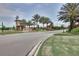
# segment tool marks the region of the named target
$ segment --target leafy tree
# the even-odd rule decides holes
[[[78,8],[79,4],[77,3],[67,3],[63,5],[60,10],[58,17],[58,19],[63,21],[66,22],[70,22],[69,31],[70,33],[73,28],[74,24],[74,23],[76,19],[77,16],[79,16],[79,6]]]

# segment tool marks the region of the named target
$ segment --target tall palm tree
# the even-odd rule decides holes
[[[49,26],[52,28],[53,27],[53,23],[50,19],[47,23],[47,27],[48,29],[48,24],[51,24]]]
[[[23,29],[24,28],[25,28],[27,24],[26,20],[24,19],[21,20],[22,31]]]
[[[66,3],[68,4],[64,4],[61,8],[58,16],[59,20],[63,20],[65,22],[70,22],[69,31],[70,33],[73,28],[74,24],[74,23],[76,19],[77,16],[79,16],[79,4],[77,3]]]
[[[32,22],[33,21],[37,23],[37,27],[39,28],[39,24],[38,24],[40,17],[40,15],[36,14],[33,16]]]
[[[36,29],[35,25],[36,27],[36,21],[35,23],[34,19],[31,20],[34,26],[34,29]]]
[[[33,23],[29,20],[27,23],[27,24],[29,27],[30,29],[30,27],[32,24]]]
[[[19,18],[19,16],[16,16],[16,20],[20,19]]]
[[[44,16],[40,17],[40,18],[39,22],[43,24],[43,29],[44,27],[44,23],[45,25],[46,20]]]
[[[23,24],[25,27],[27,23],[26,19],[22,19]]]
[[[49,18],[44,16],[43,16],[41,17],[40,18],[39,22],[43,24],[43,28],[45,23],[46,25],[47,23],[47,27],[50,22],[51,22]]]
[[[52,22],[51,21],[48,17],[45,17],[45,22],[47,25],[48,28],[48,24]]]
[[[4,27],[5,27],[2,21],[2,32],[4,32]]]

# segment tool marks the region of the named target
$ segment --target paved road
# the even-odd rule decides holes
[[[5,35],[1,36],[3,35],[0,35],[0,56],[23,56],[27,55],[30,50],[37,44],[40,40],[47,39],[47,37],[55,33],[61,32],[59,31],[52,31],[54,32],[50,31],[52,32],[37,32],[27,33],[23,33],[19,34],[21,33],[17,34]]]

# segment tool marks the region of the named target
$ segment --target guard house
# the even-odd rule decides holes
[[[15,20],[16,24],[16,30],[18,30],[22,31],[25,27],[25,25],[22,20],[16,20],[18,19]]]

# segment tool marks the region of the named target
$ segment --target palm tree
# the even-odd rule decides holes
[[[76,19],[77,16],[79,16],[79,6],[78,8],[79,4],[77,3],[66,3],[68,4],[64,4],[61,8],[58,16],[59,20],[61,20],[65,22],[70,22],[69,31],[70,33],[73,28],[74,24],[74,23]]]
[[[30,29],[30,27],[32,24],[33,23],[29,20],[27,23],[27,24],[29,27]]]
[[[27,23],[25,19],[22,19],[21,22],[22,30],[26,27]]]
[[[25,19],[22,19],[23,25],[26,26],[27,22]]]
[[[2,21],[2,32],[4,32],[4,29],[5,27]]]
[[[53,23],[50,19],[48,22],[49,25],[50,24],[49,26],[52,28],[53,27]],[[48,26],[47,24],[47,29],[48,27]]]
[[[19,18],[19,16],[16,16],[16,20],[20,19]]]
[[[36,14],[33,16],[32,22],[33,21],[37,23],[37,27],[39,28],[38,21],[39,23],[40,15]]]
[[[48,24],[52,22],[51,21],[48,17],[45,17],[45,22],[47,25],[48,28]]]
[[[43,29],[44,27],[44,23],[45,25],[46,20],[44,16],[40,17],[40,18],[39,22],[43,24]]]
[[[34,26],[34,29],[36,29],[35,26],[36,26],[36,22],[32,20],[35,20],[33,19],[31,20]]]
[[[43,28],[45,23],[46,25],[47,23],[47,27],[49,23],[51,23],[50,19],[47,17],[43,16],[41,17],[40,18],[39,22],[43,24]]]

